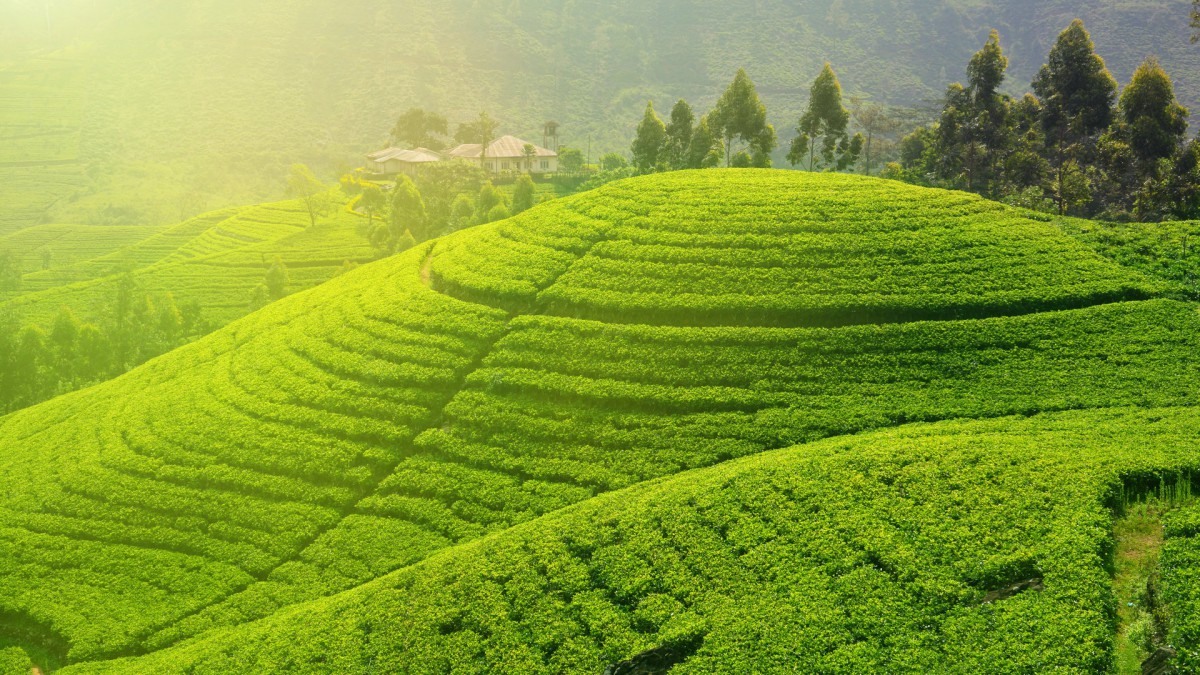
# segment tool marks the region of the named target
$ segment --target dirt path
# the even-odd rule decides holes
[[[431,270],[434,250],[435,246],[431,246],[420,268],[420,277],[424,285],[431,288]]]

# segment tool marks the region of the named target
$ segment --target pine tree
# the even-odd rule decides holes
[[[756,88],[744,69],[739,69],[733,81],[720,98],[708,118],[711,128],[723,141],[723,148],[727,167],[737,153],[733,145],[735,141],[741,141],[747,148],[761,156],[768,156],[775,146],[775,138],[773,129],[768,133],[769,126],[766,120],[766,108],[757,94]]]
[[[631,148],[633,164],[640,173],[648,173],[658,170],[661,162],[665,159],[665,146],[667,139],[666,127],[663,121],[654,110],[652,102],[648,102],[643,118],[638,126],[636,136]]]
[[[835,165],[839,145],[845,138],[851,113],[842,105],[842,88],[831,66],[827,61],[811,88],[809,104],[797,127],[798,136],[794,139],[787,159],[793,166],[803,163],[807,158],[807,168],[811,172],[817,168],[818,146],[820,147],[820,157],[826,166]]]

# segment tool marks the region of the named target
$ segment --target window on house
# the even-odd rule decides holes
[[[502,163],[502,166],[503,170],[508,170],[510,167],[510,163],[506,161]]]
[[[548,170],[549,168],[549,161],[547,160],[543,160],[540,162],[540,166],[542,170]]]

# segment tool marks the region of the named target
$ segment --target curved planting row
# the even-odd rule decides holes
[[[1200,392],[1200,317],[1191,305],[1163,299],[1032,314],[1047,297],[1071,306],[1157,294],[1161,287],[1070,244],[1047,227],[977,198],[852,177],[753,172],[711,172],[644,178],[548,204],[514,219],[460,233],[290,298],[113,382],[0,420],[0,612],[64,637],[71,663],[164,650],[144,661],[93,664],[106,669],[341,670],[508,666],[515,670],[594,670],[661,645],[694,671],[771,669],[785,652],[746,653],[739,645],[765,641],[847,672],[922,670],[952,654],[992,658],[1013,648],[1015,671],[1046,664],[1089,669],[1110,659],[1103,589],[1104,499],[1126,467],[1153,470],[1182,462],[1190,410]],[[728,461],[826,437],[913,422],[1127,406],[1163,409],[1162,447],[1138,460],[1130,438],[1149,413],[1098,413],[944,426],[776,452],[740,464]],[[845,294],[847,307],[864,312],[879,297],[898,322],[819,329],[738,324],[791,324],[827,297],[796,290],[808,279],[886,284],[887,274],[905,293]],[[596,305],[622,319],[610,323],[571,317],[552,297],[606,264],[602,282],[621,297],[640,298],[654,285],[691,289],[673,313],[643,317],[625,301]],[[935,306],[1019,316],[920,322],[923,294]],[[1024,575],[1037,577],[1050,596],[987,599]],[[713,522],[703,522],[702,505],[722,497],[748,501]],[[693,576],[669,558],[677,554],[713,568]],[[939,273],[972,285],[964,290],[936,283]],[[742,317],[732,299],[765,309]],[[771,306],[790,289],[801,304]],[[349,614],[323,614],[368,596]],[[1081,597],[1088,608],[1071,615],[1069,599]],[[1070,520],[1090,525],[1067,540]],[[770,561],[801,560],[784,571]]]
[[[1109,505],[1126,475],[1196,469],[1200,417],[1194,408],[1152,411],[1108,410],[921,425],[777,451],[609,494],[471,544],[454,548],[344,594],[285,610],[263,621],[220,632],[139,659],[71,668],[66,672],[193,673],[308,671],[593,673],[651,652],[681,673],[790,672],[799,662],[815,671],[839,673],[1042,672],[1107,672],[1112,668],[1109,560],[1113,546]]]
[[[706,174],[683,172],[605,187],[584,199],[567,200],[496,226],[480,228],[456,238],[436,253],[432,266],[436,287],[460,298],[510,307],[537,305],[540,312],[610,322],[670,325],[822,326],[1012,315],[1154,297],[1167,287],[1105,259],[1046,224],[981,199],[857,177],[828,178],[801,173],[744,171]],[[548,255],[538,239],[554,237],[550,224],[570,227],[585,243],[563,248],[583,256]],[[606,228],[579,227],[580,217],[607,223]],[[535,295],[536,280],[552,277],[557,281]]]

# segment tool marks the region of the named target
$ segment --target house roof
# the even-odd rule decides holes
[[[398,161],[406,163],[428,163],[441,161],[445,159],[438,153],[427,148],[403,149],[394,147],[368,154],[367,159],[379,163],[384,163],[390,161]]]
[[[526,145],[532,145],[535,150],[535,157],[558,157],[555,152],[509,135],[505,135],[495,140],[488,146],[487,158],[510,159],[524,158],[524,149]],[[462,144],[448,152],[451,157],[466,159],[476,159],[481,157],[481,144]]]

